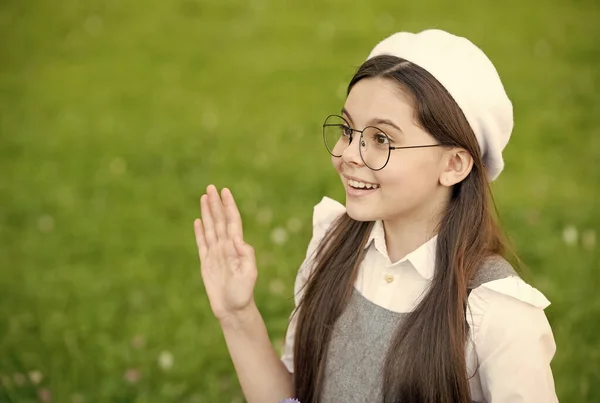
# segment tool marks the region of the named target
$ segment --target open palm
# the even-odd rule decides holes
[[[194,227],[201,265],[201,273],[213,313],[221,321],[242,311],[253,303],[253,292],[257,276],[257,270],[254,249],[243,241],[243,233],[241,217],[231,192],[227,189],[223,189],[220,197],[216,187],[210,184],[207,188],[207,194],[203,195],[200,200],[202,219],[194,220]]]

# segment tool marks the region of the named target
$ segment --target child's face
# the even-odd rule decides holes
[[[421,220],[428,220],[432,212],[442,206],[448,194],[448,189],[440,185],[439,180],[444,168],[443,147],[437,147],[391,150],[388,163],[382,170],[374,171],[365,165],[359,152],[359,133],[355,133],[351,143],[344,151],[340,158],[331,157],[333,164],[340,175],[346,191],[346,208],[350,217],[359,221],[392,220],[409,216]],[[415,124],[415,116],[413,108],[407,99],[393,82],[377,78],[362,79],[352,88],[344,106],[344,116],[353,129],[361,130],[368,126],[375,126],[385,132],[391,141],[390,145],[398,147],[428,145],[437,143],[433,137]],[[353,177],[369,183],[378,185],[376,189],[362,190],[353,189],[349,184],[349,177]],[[393,125],[380,121],[389,120]]]

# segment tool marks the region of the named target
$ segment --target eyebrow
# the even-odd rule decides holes
[[[392,120],[380,118],[376,118],[372,120],[373,125],[374,124],[386,124],[396,129],[402,133],[403,133],[402,129],[391,121]],[[353,120],[351,116],[345,108],[342,108],[341,113],[347,115],[348,117],[351,121]]]

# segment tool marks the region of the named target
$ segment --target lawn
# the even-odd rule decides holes
[[[3,0],[0,5],[0,402],[243,402],[243,398],[217,322],[213,319],[200,277],[192,223],[199,214],[198,200],[208,183],[230,187],[240,204],[247,240],[256,248],[259,270],[256,298],[274,343],[279,349],[292,305],[293,280],[310,238],[312,207],[325,195],[343,201],[344,195],[321,140],[319,128],[325,116],[340,109],[349,78],[377,41],[398,30],[416,31],[435,26],[468,37],[483,48],[496,65],[515,107],[515,131],[505,153],[506,169],[493,188],[504,227],[528,268],[525,277],[553,302],[547,311],[559,347],[552,366],[560,402],[600,402],[600,256],[597,239],[600,231],[600,97],[600,7],[596,0],[470,1],[371,2],[262,0],[238,1]]]

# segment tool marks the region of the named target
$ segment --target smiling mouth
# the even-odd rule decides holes
[[[378,189],[381,185],[364,182],[354,180],[350,179],[347,179],[348,186],[354,189],[363,190],[365,190]]]

